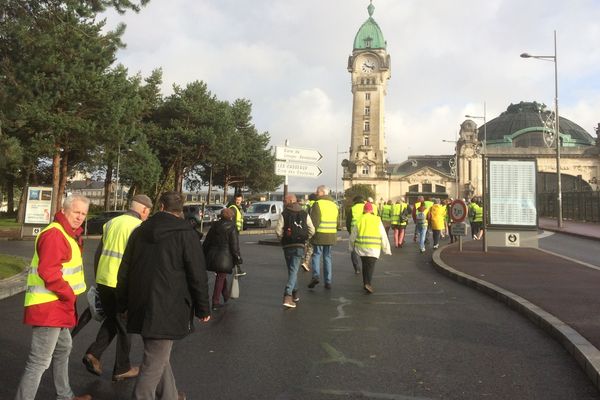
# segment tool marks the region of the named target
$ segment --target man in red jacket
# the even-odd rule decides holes
[[[76,297],[85,291],[82,256],[81,226],[85,220],[89,206],[89,199],[79,195],[72,195],[65,199],[62,210],[55,215],[54,221],[41,232],[36,239],[35,250],[27,280],[27,287],[25,297],[24,323],[33,327],[30,353],[16,395],[16,400],[34,400],[43,374],[53,361],[53,376],[57,399],[91,400],[91,395],[74,396],[69,383],[68,372],[68,363],[72,345],[72,340],[69,329],[75,326],[77,321],[76,304]]]

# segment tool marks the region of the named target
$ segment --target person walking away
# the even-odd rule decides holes
[[[304,256],[302,261],[301,266],[305,272],[310,271],[310,265],[313,252],[313,247],[309,239],[305,244],[304,251]],[[310,211],[312,207],[317,200],[316,193],[311,193],[308,197],[308,201],[305,206],[305,210],[310,216]]]
[[[415,211],[415,228],[418,236],[420,252],[423,253],[425,252],[425,243],[430,217],[431,219],[430,208],[425,207],[427,206],[422,202],[419,207]]]
[[[125,323],[117,313],[116,306],[116,289],[118,272],[122,256],[131,232],[147,219],[152,208],[152,201],[147,195],[139,194],[133,197],[129,210],[124,214],[108,221],[103,227],[103,234],[95,255],[96,283],[105,318],[97,334],[96,339],[88,348],[82,360],[86,368],[89,372],[99,376],[102,374],[101,357],[116,335],[117,337],[115,359],[112,376],[114,381],[136,377],[139,371],[139,367],[131,367],[129,356],[131,341],[126,329]]]
[[[365,203],[363,196],[358,195],[353,198],[353,204],[346,216],[346,227],[349,234],[352,232],[352,228],[356,226],[358,221],[362,217]],[[360,259],[356,252],[351,251],[351,260],[354,270],[355,274],[360,274],[361,270],[360,265]]]
[[[319,185],[316,190],[317,199],[311,210],[310,217],[317,231],[311,240],[314,250],[311,261],[312,270],[312,278],[308,286],[312,290],[320,281],[320,268],[321,258],[323,258],[323,265],[325,285],[325,289],[330,289],[332,282],[332,260],[331,247],[336,244],[337,238],[337,230],[338,208],[333,198],[329,197],[329,188],[323,185]]]
[[[391,226],[393,230],[394,234],[394,245],[396,248],[403,247],[404,242],[405,238],[405,230],[407,225],[408,219],[407,217],[408,213],[408,205],[404,201],[404,199],[399,199],[392,207],[392,213]]]
[[[393,206],[391,200],[388,200],[387,202],[382,205],[381,214],[382,223],[383,223],[386,234],[388,234],[391,226],[392,220],[392,210]]]
[[[412,218],[414,223],[416,224],[416,210],[421,207],[424,201],[424,197],[422,196],[417,196],[417,201],[413,204],[412,209]],[[418,241],[418,230],[416,227],[415,229],[413,241],[416,242]]]
[[[233,219],[234,213],[230,208],[226,208],[221,211],[220,219],[212,224],[203,243],[203,248],[208,270],[216,273],[213,293],[212,298],[212,309],[216,310],[222,307],[229,299],[229,294],[227,280],[227,275],[233,272],[234,265],[241,265],[242,263],[239,246],[239,239]],[[224,300],[221,304],[221,296]]]
[[[440,199],[436,198],[433,201],[434,203],[430,210],[431,218],[431,228],[433,235],[433,248],[435,249],[439,248],[439,244],[442,232],[445,230],[446,210],[446,206],[442,205]]]
[[[236,228],[238,233],[243,230],[243,223],[244,217],[243,208],[244,210],[243,203],[243,198],[242,194],[238,192],[234,196],[233,202],[232,202],[227,206],[234,212],[233,221],[235,222]],[[242,276],[246,275],[246,271],[245,273],[238,264],[234,267],[235,269],[235,276]]]
[[[373,198],[369,196],[367,199],[367,202],[371,203],[373,207],[373,214],[376,216],[378,216],[378,210],[374,202],[374,200]]]
[[[469,206],[469,216],[471,220],[471,227],[474,240],[480,240],[483,234],[482,223],[483,225],[483,209],[482,202],[480,198],[473,198]]]
[[[82,251],[81,226],[85,220],[89,207],[89,199],[80,195],[71,195],[64,200],[61,211],[56,214],[52,223],[45,227],[35,239],[34,253],[28,274],[24,305],[24,323],[32,326],[32,335],[30,351],[16,394],[15,400],[34,400],[43,374],[53,363],[53,378],[57,399],[92,400],[90,395],[75,396],[70,386],[68,374],[69,357],[72,347],[72,339],[69,330],[77,324],[77,311],[76,302],[77,296],[86,290],[83,266]]]
[[[289,308],[295,308],[297,303],[300,299],[298,295],[297,279],[297,275],[300,264],[304,256],[304,249],[305,243],[315,234],[315,229],[311,219],[307,212],[297,203],[297,197],[293,194],[289,194],[284,198],[285,207],[278,220],[275,231],[277,236],[281,241],[288,272],[288,279],[284,290],[283,301],[283,306]]]
[[[452,199],[447,199],[446,204],[446,213],[447,229],[447,233],[450,239],[451,244],[458,240],[456,236],[451,234],[452,230],[451,227],[453,223],[453,222],[450,216],[451,214],[451,209]]]
[[[177,390],[170,362],[173,341],[182,339],[193,330],[193,315],[205,322],[211,319],[208,296],[208,280],[202,246],[192,226],[183,219],[183,196],[177,192],[165,192],[160,199],[160,211],[141,224],[131,235],[125,250],[118,273],[117,292],[118,313],[126,313],[128,333],[140,334],[143,340],[144,354],[132,398],[137,400],[156,399],[164,400],[185,399],[185,395]]]
[[[362,263],[363,287],[365,291],[369,294],[374,292],[372,284],[373,271],[377,260],[380,256],[382,249],[385,254],[391,255],[391,250],[389,241],[383,225],[379,217],[373,215],[373,205],[368,202],[364,206],[364,214],[353,229],[349,241],[350,250],[355,252],[360,256]]]

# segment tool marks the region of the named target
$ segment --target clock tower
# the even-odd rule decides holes
[[[387,82],[390,77],[390,57],[386,50],[387,43],[384,39],[381,29],[373,18],[375,8],[371,2],[367,8],[369,17],[362,25],[355,36],[352,55],[348,59],[347,68],[351,75],[351,89],[353,96],[351,138],[348,159],[345,163],[344,174],[345,188],[358,183],[371,184],[378,193],[377,186],[386,180],[387,153],[385,141],[384,116],[384,101],[386,93]]]

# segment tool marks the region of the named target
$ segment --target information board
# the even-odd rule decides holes
[[[50,223],[50,215],[52,200],[52,187],[28,187],[24,223],[27,224],[39,224],[46,225]]]
[[[536,160],[490,160],[489,162],[489,196],[490,218],[489,225],[497,225],[531,227],[537,227],[536,190]]]

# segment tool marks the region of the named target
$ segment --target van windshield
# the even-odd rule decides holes
[[[257,203],[249,206],[247,210],[248,213],[260,213],[260,214],[264,213],[268,213],[270,209],[270,205],[268,204],[261,204]]]

